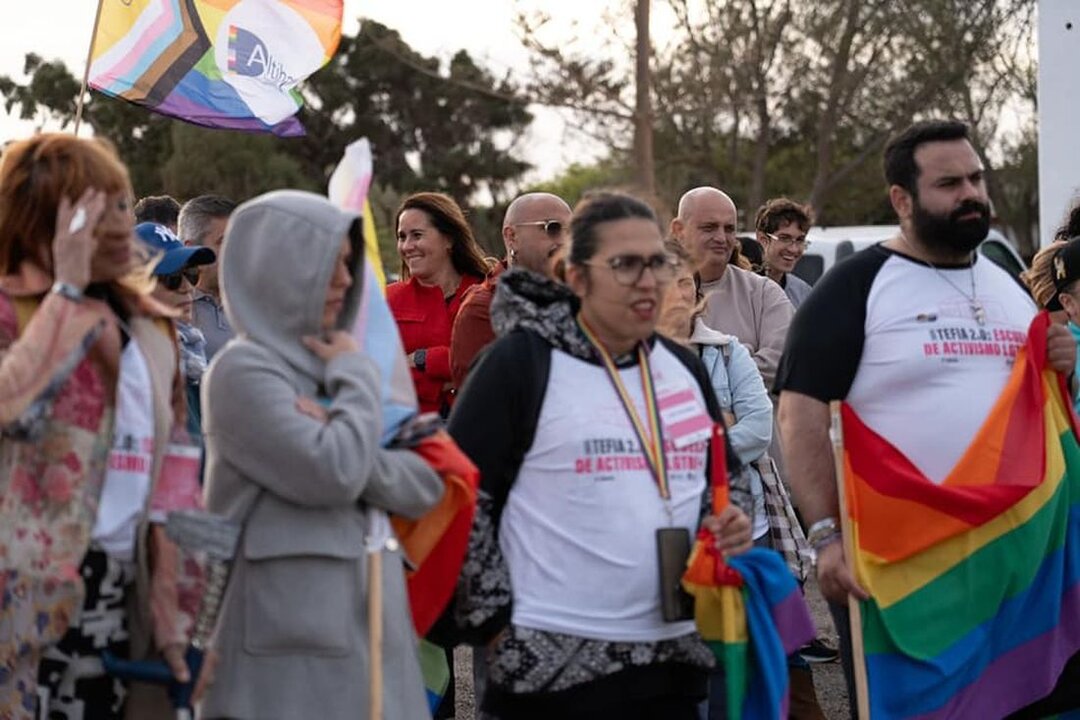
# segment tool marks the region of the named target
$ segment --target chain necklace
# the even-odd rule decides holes
[[[955,283],[930,260],[924,260],[932,269],[967,301],[973,317],[979,326],[985,326],[987,319],[986,311],[982,303],[978,298],[974,270],[975,259],[973,258],[969,267],[971,291],[970,296],[959,286]],[[902,233],[901,240],[911,251],[916,250]]]

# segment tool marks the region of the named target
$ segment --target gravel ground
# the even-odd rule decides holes
[[[840,664],[838,662],[813,665],[813,672],[820,705],[829,720],[845,720],[848,716],[847,695]],[[475,702],[472,678],[472,650],[466,647],[460,647],[455,650],[456,701],[456,720],[475,720]],[[815,580],[807,584],[807,598],[821,637],[833,647],[838,647],[838,639],[824,600],[817,589]]]

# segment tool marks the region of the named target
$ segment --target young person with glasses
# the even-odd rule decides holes
[[[735,554],[751,548],[750,523],[744,510],[732,504],[718,516],[708,515],[709,429],[722,418],[705,369],[694,352],[655,333],[662,295],[676,273],[652,210],[640,201],[625,195],[603,194],[582,201],[573,215],[565,285],[533,273],[511,268],[500,278],[491,317],[499,338],[477,362],[450,417],[450,433],[480,469],[483,483],[454,615],[476,644],[487,645],[488,681],[481,705],[486,716],[500,718],[696,718],[713,658],[689,619],[665,602],[660,577],[664,538],[683,537],[687,546],[702,523],[716,536],[719,549]],[[732,497],[746,506],[749,491],[736,474]],[[729,465],[739,466],[729,447]]]
[[[484,281],[467,292],[454,323],[450,351],[451,373],[454,386],[460,388],[475,358],[495,337],[491,324],[490,308],[496,285],[503,272],[510,267],[521,268],[550,278],[569,239],[571,210],[565,201],[554,195],[546,193],[529,193],[520,196],[510,203],[505,214],[502,229],[502,237],[506,250],[506,257],[490,271]]]
[[[810,285],[791,272],[810,244],[807,235],[813,221],[812,209],[808,206],[799,204],[785,197],[768,200],[758,211],[755,220],[756,237],[763,249],[763,260],[761,272],[781,286],[796,310],[812,289]]]
[[[136,226],[136,234],[152,255],[152,274],[156,280],[152,296],[176,313],[175,321],[180,349],[181,369],[185,382],[187,410],[187,431],[192,440],[202,440],[200,389],[202,376],[208,364],[206,339],[200,329],[193,324],[193,306],[197,284],[200,278],[200,267],[213,264],[216,260],[216,253],[207,246],[186,246],[164,225],[147,221]]]

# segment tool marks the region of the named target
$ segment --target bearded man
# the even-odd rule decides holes
[[[1007,384],[1017,351],[1022,347],[1037,308],[1022,288],[1004,270],[975,252],[989,230],[990,214],[983,165],[968,138],[968,128],[960,122],[932,121],[915,124],[890,141],[885,150],[884,166],[891,204],[900,219],[900,235],[856,254],[826,274],[801,306],[790,331],[774,389],[780,393],[779,422],[788,466],[800,469],[789,478],[817,554],[817,575],[821,591],[832,603],[851,689],[846,609],[848,595],[866,599],[840,541],[838,495],[829,431],[831,400],[844,400],[866,425],[907,457],[930,482],[941,485],[968,449]],[[1077,349],[1065,326],[1054,325],[1048,335],[1048,362],[1058,373],[1071,374]]]

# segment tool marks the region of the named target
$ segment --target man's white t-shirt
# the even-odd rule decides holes
[[[1036,311],[1035,304],[1016,280],[987,258],[978,257],[970,267],[937,268],[876,245],[841,263],[823,278],[796,315],[775,389],[794,391],[825,401],[845,399],[866,425],[899,449],[930,480],[939,484],[948,476],[977,434],[1003,390]],[[985,322],[980,325],[971,306],[972,277],[976,301],[985,310]]]

